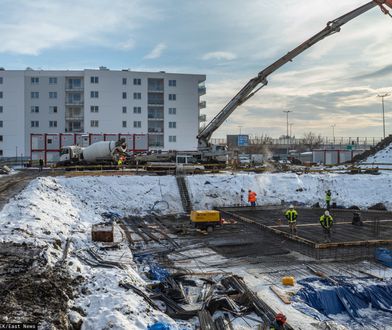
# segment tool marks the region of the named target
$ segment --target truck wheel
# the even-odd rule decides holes
[[[214,229],[213,226],[208,226],[207,228],[207,232],[210,233],[212,233]]]

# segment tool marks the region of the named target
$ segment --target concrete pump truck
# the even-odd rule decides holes
[[[226,152],[225,150],[211,144],[210,139],[212,135],[234,111],[238,107],[253,96],[262,88],[268,84],[267,77],[287,63],[292,61],[296,57],[309,48],[323,39],[340,31],[342,26],[353,19],[363,14],[374,7],[379,6],[383,13],[392,17],[386,6],[392,8],[392,0],[374,0],[334,20],[328,22],[326,27],[322,30],[298,46],[258,73],[258,75],[250,80],[208,124],[205,128],[200,131],[197,137],[198,141],[198,149],[202,159],[208,159],[212,160]]]

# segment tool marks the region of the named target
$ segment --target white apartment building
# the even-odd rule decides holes
[[[0,157],[30,156],[30,135],[34,133],[105,133],[148,134],[149,149],[174,150],[195,150],[197,146],[197,136],[199,128],[200,109],[205,107],[205,101],[200,101],[200,97],[205,94],[205,75],[180,74],[161,72],[139,72],[128,70],[115,71],[102,67],[98,70],[60,71],[32,70],[5,70],[0,67]]]

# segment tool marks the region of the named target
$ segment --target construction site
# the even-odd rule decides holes
[[[343,330],[392,329],[392,136],[385,133],[384,100],[388,93],[382,95],[384,137],[379,141],[353,141],[349,136],[346,150],[335,141],[321,149],[309,147],[313,161],[289,161],[290,148],[293,144],[289,133],[288,110],[283,111],[287,117],[287,134],[275,145],[277,154],[286,154],[284,161],[266,157],[258,162],[239,154],[241,150],[213,144],[210,139],[235,110],[267,85],[270,75],[317,43],[340,31],[342,26],[374,8],[391,17],[392,0],[373,0],[329,22],[326,27],[288,52],[249,80],[210,122],[198,130],[196,150],[187,151],[167,150],[149,150],[151,140],[176,144],[176,135],[163,136],[164,78],[150,78],[149,102],[155,105],[147,118],[160,123],[150,126],[149,134],[127,133],[84,133],[79,123],[78,132],[30,133],[30,157],[18,159],[18,147],[14,163],[0,159],[0,329],[53,329],[234,330],[256,329],[271,330]],[[78,110],[83,108],[80,79],[66,77],[76,84],[77,91],[68,86],[64,92],[77,95]],[[90,83],[95,85],[110,73],[106,67],[100,67],[102,76],[91,76]],[[90,98],[98,99],[98,87],[90,92]],[[177,80],[170,78],[168,87],[177,87]],[[142,78],[134,78],[133,85],[142,86]],[[170,103],[178,98],[173,91],[168,96]],[[168,115],[177,115],[177,108],[168,108]],[[90,107],[93,114],[100,112],[98,104]],[[39,99],[39,92],[32,89],[31,98]],[[143,94],[135,91],[133,98],[140,101]],[[33,106],[30,113],[39,114],[39,106]],[[176,129],[176,121],[170,121],[167,128]],[[31,84],[38,85],[39,77],[31,77]],[[57,85],[57,77],[50,77],[49,84]],[[90,124],[97,129],[100,121],[93,119]],[[134,121],[134,128],[142,128],[142,121]],[[140,115],[143,109],[138,105],[133,113]],[[49,92],[49,98],[57,99],[57,92]],[[31,121],[31,127],[39,128],[39,121]],[[123,76],[121,86],[127,84],[127,78]],[[239,143],[241,133],[232,140]],[[152,59],[159,57],[155,54],[144,57]],[[127,107],[122,106],[122,114],[127,114]],[[128,93],[124,91],[121,96],[124,101]],[[53,116],[58,106],[52,106]],[[301,139],[301,149],[307,144]]]

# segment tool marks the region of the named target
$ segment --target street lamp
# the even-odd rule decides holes
[[[288,119],[288,115],[291,111],[292,113],[292,111],[287,110],[282,112],[286,113],[286,121],[287,129],[286,138],[290,137],[289,136],[289,130],[288,126],[289,127]]]
[[[292,126],[295,124],[291,123],[289,124],[290,128],[290,137],[292,137]]]
[[[385,119],[384,102],[384,98],[389,96],[392,94],[388,93],[383,93],[385,94],[379,94],[376,96],[381,97],[382,101],[382,105],[383,121],[383,138],[385,138]]]

